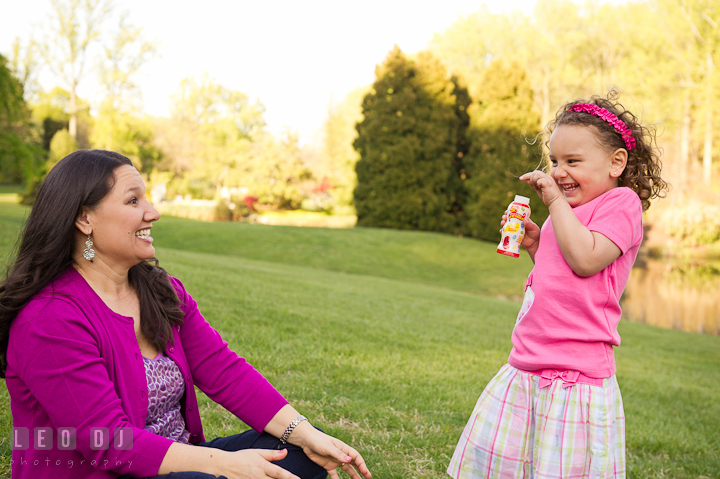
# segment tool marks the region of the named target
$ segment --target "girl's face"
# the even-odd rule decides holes
[[[550,176],[554,178],[571,207],[575,207],[585,204],[612,189],[618,186],[618,179],[625,167],[627,159],[627,150],[619,149],[614,152],[610,152],[600,146],[599,141],[592,128],[580,125],[561,125],[554,130],[549,141],[549,156],[552,164]]]
[[[85,211],[85,217],[92,230],[92,238],[97,255],[95,261],[99,259],[108,264],[128,269],[143,260],[153,258],[155,251],[150,231],[153,221],[160,219],[160,214],[145,198],[145,185],[138,171],[129,165],[123,165],[114,170],[115,184],[94,210]],[[80,240],[83,249],[86,236]]]

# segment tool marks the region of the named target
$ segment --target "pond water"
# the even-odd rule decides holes
[[[632,271],[621,302],[624,319],[645,323],[661,327],[714,335],[720,335],[720,261],[680,261],[656,259],[639,256]]]

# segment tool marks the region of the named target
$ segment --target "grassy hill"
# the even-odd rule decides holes
[[[246,357],[314,424],[352,444],[363,453],[375,477],[386,479],[442,477],[457,440],[483,386],[505,362],[510,350],[510,336],[519,304],[502,298],[519,297],[530,264],[526,257],[518,261],[494,253],[495,245],[437,234],[371,229],[332,230],[236,224],[212,224],[164,217],[153,230],[158,257],[171,274],[180,278],[199,303],[202,312],[240,354]],[[681,478],[720,477],[720,338],[665,330],[622,321],[623,346],[617,349],[618,375],[626,407],[629,478],[666,477]],[[245,428],[236,418],[201,396],[206,437],[235,433]],[[25,212],[21,206],[0,201],[0,259],[6,256]],[[10,438],[9,399],[5,387],[0,387],[0,437]],[[7,440],[0,444],[0,473],[9,471],[10,453]]]

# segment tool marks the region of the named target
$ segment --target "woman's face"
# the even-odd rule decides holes
[[[92,232],[93,248],[96,253],[95,261],[101,260],[111,266],[120,266],[128,269],[142,261],[154,257],[155,251],[150,231],[153,221],[160,219],[160,213],[145,199],[145,185],[138,171],[130,165],[122,165],[114,171],[115,185],[94,210],[84,210],[84,218]],[[81,241],[82,248],[87,237]],[[83,222],[82,217],[77,220]]]

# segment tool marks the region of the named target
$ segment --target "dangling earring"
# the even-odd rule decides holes
[[[92,247],[94,243],[93,242],[90,237],[90,235],[88,235],[88,239],[85,243],[86,248],[83,252],[83,257],[87,260],[93,262],[93,258],[95,257],[95,251]]]

